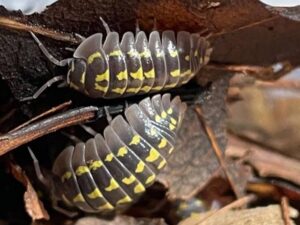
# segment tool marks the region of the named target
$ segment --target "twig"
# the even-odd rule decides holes
[[[245,65],[236,65],[216,64],[208,64],[205,69],[211,69],[228,71],[236,73],[242,73],[246,75],[251,75],[258,78],[265,80],[269,80],[271,77],[273,81],[281,77],[289,72],[293,69],[293,67],[289,62],[285,61],[283,62],[275,63],[275,64],[268,66]]]
[[[91,106],[77,109],[70,110],[40,121],[34,123],[24,127],[16,131],[12,132],[0,137],[0,156],[10,151],[11,150],[16,148],[37,138],[66,127],[88,121],[96,117],[99,109],[96,107]]]
[[[203,116],[202,110],[200,105],[198,104],[195,108],[196,111],[199,119],[205,131],[208,136],[213,149],[224,172],[237,198],[241,197],[240,196],[239,192],[237,189],[233,180],[228,172],[227,166],[225,161],[224,159],[224,155],[217,142],[216,138],[212,129],[207,125]]]
[[[29,32],[30,31],[52,38],[56,40],[74,43],[77,44],[81,43],[80,42],[80,40],[76,38],[71,34],[65,33],[59,33],[52,30],[41,27],[33,26],[22,23],[15,20],[0,16],[0,26],[13,29],[25,31]]]
[[[290,217],[289,208],[289,203],[287,197],[282,197],[281,202],[281,207],[283,218],[285,225],[291,225]]]
[[[280,18],[279,14],[274,16],[270,17],[257,21],[254,22],[237,28],[232,30],[226,31],[227,30],[219,32],[212,35],[213,37],[217,37],[225,34],[231,33],[242,30],[244,29],[253,27],[258,25],[263,24],[270,21]]]
[[[48,110],[37,116],[32,118],[32,119],[29,120],[15,128],[8,133],[11,133],[22,128],[31,123],[39,119],[55,112],[59,111],[64,108],[70,105],[71,105],[72,101],[67,101],[69,102],[65,102],[57,106],[53,107],[49,110]]]

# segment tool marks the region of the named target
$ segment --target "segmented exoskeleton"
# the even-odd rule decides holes
[[[55,198],[86,212],[99,213],[105,213],[124,209],[137,200],[145,190],[148,187],[154,183],[157,173],[166,165],[169,155],[173,152],[177,136],[177,132],[183,118],[186,108],[186,104],[182,102],[179,97],[175,97],[171,102],[170,94],[165,94],[146,98],[139,102],[128,107],[125,111],[126,120],[120,115],[116,116],[104,130],[104,139],[101,134],[97,134],[85,143],[79,143],[75,146],[70,146],[63,150],[55,160],[52,170],[54,177],[51,189]],[[43,177],[38,173],[38,177]]]
[[[183,31],[178,32],[176,39],[174,31],[164,31],[161,37],[157,31],[150,32],[148,42],[146,34],[142,31],[138,31],[135,38],[133,32],[126,32],[119,43],[119,33],[110,31],[106,23],[102,20],[107,32],[106,38],[103,44],[103,33],[98,33],[94,34],[82,41],[75,51],[72,58],[59,61],[49,54],[47,50],[33,33],[31,33],[43,52],[51,61],[57,65],[62,66],[68,65],[69,69],[65,80],[69,86],[93,98],[115,98],[155,92],[181,86],[186,83],[208,62],[212,49],[206,39],[197,34],[193,34]],[[36,98],[46,87],[59,80],[65,79],[62,77],[54,77],[37,92],[33,97],[25,98],[26,100]]]

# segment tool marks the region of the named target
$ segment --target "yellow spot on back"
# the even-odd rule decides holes
[[[165,85],[164,88],[172,88],[176,86],[178,84],[176,83],[170,83],[172,84]]]
[[[77,176],[81,176],[82,174],[90,172],[89,171],[89,170],[87,166],[79,166],[76,170],[76,172],[75,172]]]
[[[164,111],[162,111],[161,116],[164,120],[167,116],[167,113]]]
[[[149,79],[150,78],[155,78],[155,72],[153,67],[151,70],[146,72],[144,70],[144,73],[145,77]]]
[[[163,148],[167,145],[167,140],[164,138],[162,138],[158,146],[158,148],[162,149]]]
[[[88,194],[88,196],[90,199],[94,199],[103,197],[103,196],[99,189],[97,188],[95,188],[93,192],[92,190],[92,192]]]
[[[111,205],[111,204],[107,202],[108,203],[106,203],[103,205],[97,208],[100,210],[104,210],[107,209],[110,210],[115,208]]]
[[[110,183],[110,185],[109,186],[104,189],[109,192],[118,188],[119,188],[119,185],[114,178],[111,178]]]
[[[175,119],[171,117],[170,119],[172,124],[176,125],[177,123]]]
[[[140,57],[148,58],[151,57],[151,53],[148,48],[147,50],[146,48],[146,50],[140,53]]]
[[[73,202],[85,202],[85,201],[81,193],[78,194],[78,195],[73,198]]]
[[[122,179],[122,182],[125,184],[129,185],[133,183],[136,179],[135,176],[131,175],[127,178],[128,177],[126,177]]]
[[[163,51],[157,50],[156,55],[157,58],[159,58],[163,56]]]
[[[181,77],[187,76],[191,75],[192,71],[191,73],[191,69],[189,69],[187,70],[181,74]]]
[[[109,56],[121,56],[122,54],[121,50],[116,50],[111,52],[110,51]]]
[[[99,160],[96,160],[89,163],[89,169],[91,170],[95,170],[102,167],[103,166],[103,162]]]
[[[120,72],[119,72],[116,77],[117,77],[118,80],[124,80],[128,79],[128,77],[127,70],[125,70]]]
[[[125,92],[130,93],[136,93],[141,89],[139,88],[129,88],[125,90],[127,91]]]
[[[152,87],[153,90],[158,91],[162,89],[164,87],[162,86],[155,86],[157,87]]]
[[[137,194],[145,191],[145,187],[140,183],[136,185],[134,189],[134,193],[136,193]]]
[[[171,57],[176,57],[178,55],[178,51],[176,50],[171,50],[170,48],[169,52]]]
[[[151,89],[151,87],[149,86],[145,86],[140,89],[141,90],[145,92],[149,92]]]
[[[159,152],[154,148],[151,148],[148,156],[145,160],[148,162],[153,162],[157,160],[160,156]]]
[[[83,71],[80,81],[83,85],[85,83],[85,79],[86,73],[84,72]]]
[[[147,179],[145,183],[146,184],[150,184],[154,181],[156,176],[155,175],[154,173],[153,175],[152,175],[149,177]]]
[[[160,169],[161,169],[166,165],[166,161],[164,158],[160,163],[157,168]]]
[[[144,81],[143,70],[141,66],[136,72],[131,72],[130,75],[132,78],[137,79],[142,81],[143,79]]]
[[[88,64],[92,64],[95,59],[98,58],[102,58],[101,54],[99,53],[101,52],[96,52],[92,54],[88,57],[87,63],[88,61]]]
[[[128,152],[127,148],[124,146],[120,148],[119,149],[117,155],[119,157],[124,157]]]
[[[198,55],[198,51],[197,49],[194,53],[194,56],[197,57]]]
[[[123,94],[125,92],[126,88],[126,87],[122,88],[116,88],[112,89],[112,92],[120,94]]]
[[[136,173],[142,173],[144,171],[145,165],[143,161],[140,161],[137,165],[135,172]]]
[[[188,55],[186,55],[185,58],[186,61],[190,61],[190,56]]]
[[[172,77],[179,77],[180,75],[180,71],[181,70],[177,69],[170,72],[170,73]]]
[[[168,153],[171,154],[173,152],[174,148],[172,147],[171,147]]]
[[[155,116],[155,120],[158,124],[161,120],[161,117],[157,114]]]
[[[100,74],[97,74],[96,77],[95,81],[98,82],[100,82],[104,80],[108,81],[109,79],[109,70],[107,69],[104,73]]]
[[[105,93],[107,92],[108,88],[107,86],[100,86],[99,84],[95,83],[95,85],[94,89],[97,90],[101,91]]]
[[[130,141],[129,145],[138,145],[140,143],[141,137],[137,134],[133,136],[131,142]]]
[[[117,202],[116,204],[118,205],[121,204],[132,202],[132,200],[127,194],[126,196],[118,201]]]
[[[106,156],[105,161],[110,162],[112,161],[114,157],[112,153],[110,153]]]
[[[176,127],[172,124],[170,123],[169,126],[169,128],[172,132]]]
[[[153,136],[157,135],[157,132],[155,127],[151,127],[150,131],[150,135]]]
[[[139,55],[139,54],[133,47],[132,50],[131,48],[129,52],[126,53],[131,57],[138,57]]]
[[[173,109],[171,108],[170,107],[167,111],[168,114],[172,114],[173,113]]]
[[[64,181],[70,179],[72,175],[72,173],[70,171],[66,171],[68,172],[65,172],[61,178],[61,179],[63,183]]]

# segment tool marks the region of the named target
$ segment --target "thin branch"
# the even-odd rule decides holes
[[[230,33],[234,33],[234,32],[249,28],[266,23],[267,22],[272,21],[276,19],[278,19],[281,17],[278,15],[274,15],[276,16],[273,16],[257,21],[254,22],[240,27],[236,28],[232,30],[227,30],[216,33],[212,35],[212,37],[216,37],[226,34]]]
[[[95,119],[99,110],[97,107],[89,106],[91,107],[87,107],[76,109],[70,110],[40,121],[34,123],[0,137],[0,156],[22,145],[47,134],[51,133],[63,128],[73,125],[85,122],[92,119]]]
[[[293,69],[293,66],[287,61],[282,61],[284,62],[279,62],[269,66],[244,65],[237,65],[217,64],[210,64],[206,65],[206,69],[221,70],[227,71],[235,73],[241,73],[247,75],[251,75],[257,78],[259,78],[263,80],[275,80],[281,77],[289,72]]]
[[[289,210],[290,212],[289,208],[289,204],[288,199],[287,197],[282,197],[281,202],[281,206],[282,214],[285,225],[291,225],[290,215]]]
[[[72,101],[68,101],[68,102],[63,103],[50,109],[35,117],[34,117],[31,119],[20,125],[9,132],[10,133],[11,133],[22,128],[31,123],[46,116],[55,112],[57,112],[66,107],[70,105],[71,105]]]
[[[81,43],[79,39],[74,37],[72,34],[66,33],[59,33],[52,30],[41,27],[29,25],[25,24],[9,18],[3,17],[0,16],[0,26],[13,29],[20,30],[28,32],[31,31],[38,34],[49,37],[56,40],[74,43],[77,44]]]
[[[226,163],[224,159],[224,155],[217,142],[215,135],[213,131],[207,124],[205,121],[202,111],[201,106],[198,104],[195,108],[196,111],[199,119],[206,133],[207,134],[213,149],[224,172],[237,198],[241,197],[240,196],[239,192],[237,189],[233,179],[232,178],[228,171]]]

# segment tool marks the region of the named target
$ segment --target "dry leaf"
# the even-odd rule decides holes
[[[159,181],[170,187],[169,194],[171,198],[188,198],[192,196],[202,189],[209,180],[217,173],[219,168],[220,168],[219,163],[211,146],[210,142],[193,108],[189,107],[187,111],[180,130],[179,132],[176,149],[173,154],[169,159],[169,162],[166,168],[159,176]],[[221,148],[224,152],[226,142],[224,122],[226,117],[225,100],[228,84],[228,79],[225,78],[214,82],[209,90],[200,95],[201,103],[201,107],[207,123],[213,130]]]
[[[10,164],[10,168],[11,172],[15,178],[25,186],[26,190],[24,194],[24,198],[25,206],[27,212],[32,219],[33,220],[37,220],[44,219],[48,220],[49,218],[48,212],[45,209],[42,202],[39,199],[37,193],[33,187],[27,176],[20,166],[11,162]]]

